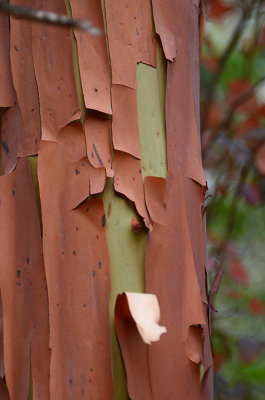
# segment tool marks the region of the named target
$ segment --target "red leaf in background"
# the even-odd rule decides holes
[[[208,127],[211,128],[216,127],[222,121],[224,117],[224,113],[222,108],[220,104],[214,103],[212,103],[209,109],[208,123]]]
[[[228,288],[224,290],[224,292],[227,297],[232,298],[238,299],[244,297],[244,295],[241,291]]]
[[[207,69],[213,72],[217,69],[218,65],[218,60],[212,55],[206,55],[208,56],[204,56],[202,61],[204,65],[205,65]]]
[[[265,307],[264,303],[259,300],[255,298],[251,298],[249,301],[249,308],[251,312],[251,313],[255,315],[260,314],[265,311]]]
[[[265,104],[262,105],[262,106],[258,108],[257,113],[257,115],[261,117],[265,117]],[[265,43],[265,39],[264,37],[264,41]]]
[[[228,104],[232,104],[232,103],[251,89],[251,86],[248,80],[241,79],[239,80],[235,80],[231,82],[230,82],[228,90],[227,101]],[[249,99],[245,101],[239,106],[237,108],[238,111],[244,111],[250,113],[255,113],[257,109],[257,104],[255,95],[252,95]]]
[[[210,2],[209,15],[210,17],[215,18],[219,18],[223,16],[226,13],[232,10],[234,8],[230,6],[226,6],[221,0],[211,0]]]
[[[247,285],[249,282],[249,276],[247,272],[242,263],[238,260],[234,259],[231,263],[229,269],[230,276],[239,283],[245,285]]]

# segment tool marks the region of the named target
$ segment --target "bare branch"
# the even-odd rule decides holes
[[[65,27],[71,27],[87,31],[91,35],[95,36],[99,36],[102,34],[101,30],[93,26],[92,22],[87,20],[75,19],[71,18],[66,15],[58,14],[50,11],[46,11],[35,9],[28,7],[23,7],[0,1],[0,13],[2,13],[17,17],[18,18],[38,21],[44,23]]]
[[[263,76],[248,90],[232,102],[229,109],[225,119],[217,126],[211,131],[208,137],[207,143],[203,146],[202,153],[204,159],[211,144],[217,139],[224,129],[228,129],[233,119],[234,115],[235,112],[238,107],[248,100],[255,94],[255,90],[257,87],[265,82],[265,76]]]
[[[205,101],[205,108],[202,113],[201,120],[201,132],[203,133],[206,129],[208,122],[208,118],[212,101],[213,101],[214,93],[216,88],[216,84],[217,84],[226,64],[229,57],[232,52],[237,44],[241,36],[245,26],[247,19],[247,12],[243,12],[240,21],[235,29],[231,39],[226,49],[218,62],[218,67],[209,84],[208,90],[207,97]]]

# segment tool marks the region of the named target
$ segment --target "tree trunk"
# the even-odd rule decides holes
[[[2,306],[2,325],[0,341],[0,399],[24,400],[28,398],[60,400],[75,399],[118,400],[213,399],[213,373],[206,274],[204,199],[207,188],[201,162],[199,126],[199,0],[133,0],[82,1],[78,0],[32,0],[30,6],[91,21],[102,32],[102,36],[94,36],[85,31],[14,18],[0,15],[0,74],[3,84],[0,100],[2,115],[1,131],[3,175],[0,179],[0,219],[2,228],[0,235],[0,282]],[[145,297],[125,295],[116,297],[123,293],[146,293]],[[146,332],[155,343],[147,344]],[[24,5],[20,0],[12,1],[15,5]],[[143,318],[145,307],[150,307]]]

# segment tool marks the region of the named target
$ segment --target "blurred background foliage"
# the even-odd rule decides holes
[[[209,188],[206,202],[207,212],[209,285],[212,314],[213,344],[215,356],[215,398],[219,400],[265,400],[265,390],[265,263],[265,0],[209,0],[205,5],[207,13],[201,56],[201,119],[203,160]]]

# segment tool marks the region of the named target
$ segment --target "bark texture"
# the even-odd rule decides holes
[[[0,398],[14,400],[40,399],[47,400],[124,400],[128,398],[135,400],[211,400],[213,396],[213,366],[210,336],[208,297],[206,282],[204,199],[207,188],[201,162],[199,100],[199,0],[106,0],[101,4],[99,0],[30,0],[29,6],[92,21],[93,25],[102,31],[102,36],[92,36],[85,32],[0,15],[0,76],[3,83],[0,94],[2,167],[3,174],[0,178],[0,288],[1,292],[0,333]],[[116,296],[124,292],[150,293],[157,296],[139,297],[128,294],[119,297],[115,308]],[[147,337],[155,337],[155,343],[143,342],[147,331]],[[22,0],[11,0],[11,4],[22,5]],[[141,312],[144,308],[147,316],[142,321]]]

